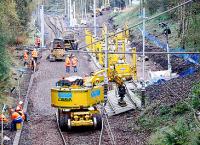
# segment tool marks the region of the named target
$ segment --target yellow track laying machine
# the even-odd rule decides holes
[[[51,103],[52,107],[58,108],[58,118],[60,127],[62,131],[66,131],[71,129],[72,127],[83,126],[90,126],[95,128],[96,129],[101,129],[102,125],[102,121],[100,113],[95,106],[99,103],[104,101],[104,91],[103,86],[94,86],[85,84],[83,78],[78,76],[69,76],[71,77],[64,78],[56,83],[56,87],[52,88],[51,91]]]

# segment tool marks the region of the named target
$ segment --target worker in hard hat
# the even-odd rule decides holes
[[[123,57],[121,56],[118,61],[119,64],[123,64],[124,62]]]
[[[68,54],[65,60],[66,72],[66,73],[70,73],[70,69],[71,63],[70,56]]]
[[[28,117],[27,113],[24,112],[23,107],[23,103],[24,102],[20,101],[19,102],[15,110],[15,111],[21,115],[23,119],[23,120],[28,121],[29,121],[29,117]]]
[[[24,53],[23,57],[24,61],[24,66],[28,64],[28,50],[25,50]]]
[[[8,120],[4,114],[1,114],[0,117],[0,121],[3,121],[3,123],[8,123]]]
[[[78,59],[77,58],[75,55],[72,55],[72,67],[74,68],[74,72],[77,72]]]
[[[15,131],[16,129],[16,123],[20,123],[23,122],[22,116],[13,109],[10,108],[9,111],[11,118],[12,122],[11,123],[11,131]]]
[[[35,46],[39,48],[40,46],[41,41],[40,43],[40,37],[38,36],[36,36],[35,42]]]
[[[126,93],[126,89],[124,85],[119,85],[118,88],[118,92],[120,99],[118,100],[118,104],[123,107],[127,105],[125,101],[124,100],[125,95]]]
[[[37,64],[38,52],[35,47],[34,50],[32,52],[32,57],[35,61]]]
[[[30,61],[30,66],[31,70],[34,70],[36,66],[36,63],[34,58],[31,58]]]

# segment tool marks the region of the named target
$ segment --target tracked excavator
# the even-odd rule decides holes
[[[56,83],[56,86],[51,89],[51,106],[57,108],[58,110],[58,117],[59,125],[62,131],[68,131],[72,129],[74,127],[83,126],[92,127],[95,129],[101,129],[102,125],[102,120],[100,112],[97,108],[97,104],[98,104],[104,101],[104,74],[105,70],[101,70],[91,74],[90,76],[84,78],[77,76],[72,76],[64,78],[63,78]],[[117,84],[118,88],[119,89],[124,86],[123,80],[111,69],[108,69],[108,77],[110,82],[114,82]],[[122,104],[125,102],[118,102]]]

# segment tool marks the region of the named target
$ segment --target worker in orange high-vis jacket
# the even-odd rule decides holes
[[[66,72],[66,73],[70,73],[71,60],[70,59],[69,55],[68,55],[65,60]]]
[[[4,114],[1,114],[0,117],[0,121],[3,121],[3,123],[8,123],[8,120]]]
[[[23,103],[24,102],[20,101],[19,102],[15,110],[15,111],[21,115],[23,119],[23,120],[27,121],[31,120],[30,119],[26,112],[23,111]]]
[[[35,46],[39,48],[40,46],[40,37],[38,35],[35,40]]]
[[[32,52],[32,57],[35,61],[37,64],[38,53],[36,49],[34,47],[34,50]]]
[[[12,109],[9,110],[11,117],[12,120],[11,125],[11,131],[15,131],[16,129],[16,123],[21,123],[23,120],[21,115]]]
[[[74,68],[74,72],[77,72],[78,59],[77,58],[75,55],[72,55],[72,67]]]
[[[24,61],[24,66],[28,64],[28,51],[26,50],[25,49],[23,57]]]

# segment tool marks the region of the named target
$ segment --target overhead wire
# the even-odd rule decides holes
[[[144,52],[147,54],[200,54],[200,52],[159,52],[156,51],[152,52]],[[105,53],[105,51],[94,51],[80,50],[67,50],[67,52],[80,53]],[[111,54],[142,54],[142,52],[126,52],[128,51],[124,52],[115,52],[109,51],[106,53]]]
[[[178,8],[189,3],[193,1],[194,0],[189,0],[185,2],[174,7],[170,9],[160,13],[156,15],[149,18],[146,18],[145,22],[146,20],[146,22],[158,17],[162,15]],[[141,21],[136,24],[123,30],[117,32],[113,34],[108,35],[107,37],[109,38],[121,33],[125,31],[129,30],[138,26],[142,24],[144,22],[142,21]],[[103,38],[101,39],[100,39],[96,41],[84,46],[79,48],[80,49],[84,48],[97,43],[100,41],[102,41],[105,39]]]

